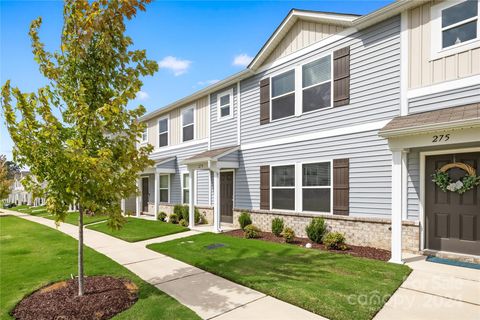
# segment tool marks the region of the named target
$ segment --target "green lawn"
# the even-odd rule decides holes
[[[102,223],[88,226],[87,228],[101,232],[129,242],[134,242],[153,238],[186,231],[190,230],[177,224],[172,224],[164,222],[128,217],[124,226],[119,230],[113,230],[108,227],[106,223]]]
[[[39,288],[50,283],[70,278],[70,274],[76,274],[77,258],[77,241],[72,238],[53,229],[12,216],[2,216],[0,220],[0,319],[10,319],[9,312],[22,297]],[[98,275],[105,274],[129,278],[139,286],[139,301],[132,307],[114,318],[116,319],[200,319],[196,314],[156,288],[143,281],[125,268],[103,255],[85,246],[85,271],[87,275]]]
[[[400,285],[410,272],[410,267],[373,260],[303,248],[292,245],[273,243],[257,240],[242,239],[218,234],[205,233],[167,242],[149,245],[149,248],[259,291],[331,319],[371,319]],[[216,248],[208,247],[216,244]]]
[[[93,223],[102,221],[106,221],[109,217],[105,215],[92,215],[94,216],[85,215],[84,213],[83,220],[84,225],[87,225]],[[68,224],[78,225],[79,212],[70,212],[66,215],[64,223],[70,223]],[[41,216],[48,219],[53,220],[55,219],[54,216],[47,213],[47,214]]]

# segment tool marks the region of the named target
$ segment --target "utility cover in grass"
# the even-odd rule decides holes
[[[227,246],[226,245],[222,243],[216,243],[206,246],[206,249],[211,250],[223,247]]]

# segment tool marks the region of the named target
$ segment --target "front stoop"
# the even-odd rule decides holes
[[[406,264],[414,270],[380,311],[374,319],[378,320],[415,319],[434,319],[438,320],[463,319],[479,319],[480,311],[480,271],[472,269],[440,264],[426,261],[424,255],[406,259]]]

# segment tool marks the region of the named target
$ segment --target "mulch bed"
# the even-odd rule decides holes
[[[343,251],[341,250],[328,250],[323,244],[313,243],[310,239],[306,238],[295,237],[293,242],[290,244],[302,247],[305,247],[306,243],[311,243],[313,249],[323,250],[326,251],[343,254],[348,254],[354,256],[367,258],[385,261],[389,260],[391,256],[391,252],[387,250],[379,249],[371,247],[358,246],[352,245],[348,245],[348,249]],[[276,237],[273,233],[269,232],[260,232],[258,240],[269,241],[267,242],[285,243],[284,237]],[[223,233],[226,235],[235,237],[244,238],[244,232],[240,229],[236,230],[230,231]]]
[[[20,301],[11,313],[15,319],[29,320],[40,319],[108,319],[129,308],[138,300],[138,287],[129,280],[107,276],[92,276],[90,277],[85,277],[85,294],[81,297],[77,297],[78,289],[78,284],[76,279],[67,280],[48,285],[34,292]]]

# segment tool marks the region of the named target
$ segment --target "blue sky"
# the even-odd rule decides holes
[[[143,104],[148,111],[152,111],[245,68],[245,64],[254,56],[292,7],[293,8],[346,13],[366,14],[394,1],[374,1],[346,0],[339,1],[157,1],[149,5],[146,12],[139,13],[136,18],[127,24],[127,34],[133,38],[136,48],[146,49],[149,58],[159,62],[160,70],[154,76],[145,79],[142,91],[130,105]],[[26,92],[34,91],[45,83],[32,56],[28,34],[28,29],[31,21],[40,15],[44,19],[40,34],[42,40],[49,50],[58,50],[62,22],[62,1],[8,1],[0,0],[0,81],[2,85],[7,79],[11,79],[13,85]],[[4,120],[0,114],[0,154],[6,154],[8,159],[12,158],[11,152],[13,144],[5,127]]]

